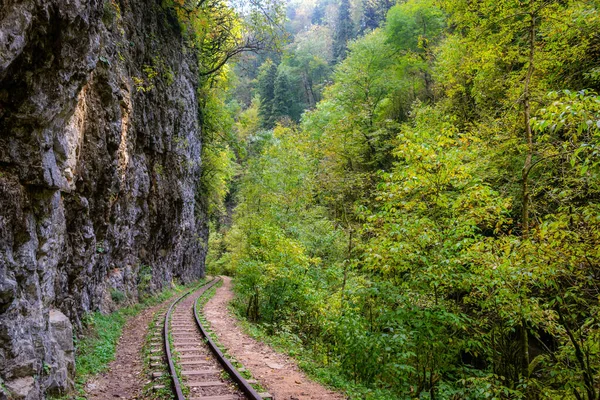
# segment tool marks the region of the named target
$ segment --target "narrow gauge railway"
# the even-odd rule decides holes
[[[163,333],[165,354],[169,367],[174,392],[176,400],[262,400],[263,398],[224,356],[209,336],[206,330],[202,325],[197,314],[196,304],[199,297],[216,284],[221,278],[216,278],[196,290],[186,293],[173,302],[166,313]]]

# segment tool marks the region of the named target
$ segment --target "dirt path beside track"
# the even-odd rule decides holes
[[[342,394],[336,393],[311,380],[299,369],[294,360],[287,356],[276,352],[266,344],[257,341],[243,333],[236,320],[226,308],[233,298],[231,287],[231,278],[223,277],[223,285],[217,289],[215,296],[207,303],[204,309],[204,315],[210,323],[213,330],[217,335],[221,344],[229,350],[229,354],[233,356],[244,365],[269,393],[274,396],[274,400],[302,400],[341,399],[345,398]]]

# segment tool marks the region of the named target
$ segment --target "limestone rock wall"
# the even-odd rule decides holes
[[[116,299],[125,295],[128,301],[136,301],[141,291],[157,291],[175,279],[186,282],[203,276],[207,229],[199,188],[201,140],[197,94],[197,58],[187,46],[175,17],[156,0],[3,0],[0,7],[0,394],[9,398],[37,399],[69,389],[74,370],[72,332],[81,326],[81,318],[87,311],[112,311]]]

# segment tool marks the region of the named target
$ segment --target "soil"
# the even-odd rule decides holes
[[[122,335],[119,340],[116,351],[116,358],[109,365],[107,371],[90,380],[85,387],[88,399],[142,399],[142,388],[149,379],[143,372],[143,358],[141,350],[148,332],[148,326],[152,320],[155,313],[174,299],[171,298],[162,303],[143,310],[139,314],[128,321],[124,327]]]
[[[267,345],[254,339],[243,333],[236,319],[232,316],[227,307],[233,298],[233,294],[231,290],[231,278],[223,277],[223,285],[217,289],[215,296],[207,303],[204,309],[204,314],[222,345],[228,349],[229,354],[234,356],[268,391],[272,395],[274,400],[298,400],[345,399],[343,395],[330,390],[308,378],[299,368],[293,359],[275,351]]]

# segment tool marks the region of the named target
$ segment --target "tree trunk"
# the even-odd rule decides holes
[[[523,100],[523,112],[525,135],[527,150],[526,156],[522,171],[522,234],[524,238],[529,238],[530,222],[530,211],[529,207],[530,197],[529,180],[528,175],[532,165],[532,160],[534,149],[533,134],[530,121],[531,117],[530,90],[530,85],[534,70],[535,42],[535,12],[530,12],[529,39],[529,45],[528,68],[524,83]],[[525,318],[521,317],[521,332],[520,336],[521,354],[521,375],[526,379],[529,374],[529,359],[527,326]]]
[[[529,183],[528,175],[531,168],[534,149],[533,138],[533,134],[530,121],[531,117],[530,89],[530,85],[534,69],[535,41],[535,14],[530,13],[529,46],[529,65],[524,85],[523,102],[523,111],[525,135],[525,139],[527,146],[527,152],[522,171],[522,232],[524,237],[529,237],[530,221],[530,211],[529,206],[530,198]]]
[[[343,315],[344,305],[345,290],[347,279],[348,267],[348,263],[346,262],[345,261],[344,269],[343,282],[341,292],[341,303],[342,313]],[[350,257],[350,255],[352,251],[352,240],[353,232],[354,231],[350,230],[349,238],[348,251],[348,260]]]

